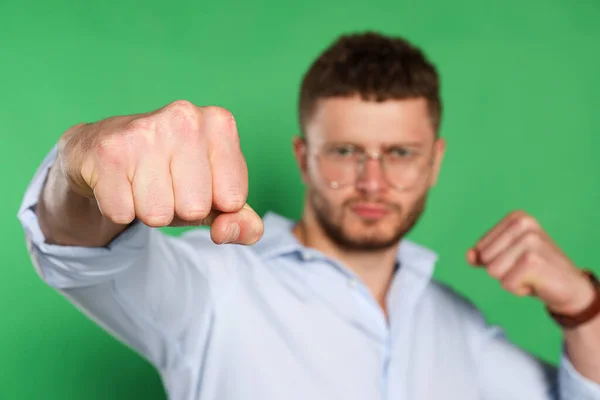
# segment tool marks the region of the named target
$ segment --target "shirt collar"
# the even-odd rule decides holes
[[[263,216],[264,230],[263,236],[253,247],[255,252],[263,259],[270,259],[292,254],[297,253],[309,252],[312,250],[302,245],[292,233],[295,221],[273,212],[268,212]],[[402,269],[409,269],[424,278],[429,279],[432,275],[438,256],[435,252],[412,241],[407,239],[403,239],[400,244],[397,256],[397,260]]]
[[[286,255],[303,250],[305,248],[297,239],[292,232],[295,222],[288,218],[282,216],[273,212],[268,212],[263,216],[264,232],[262,237],[253,247],[254,251],[263,259],[268,259]]]

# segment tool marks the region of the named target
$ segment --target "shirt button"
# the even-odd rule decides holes
[[[312,259],[312,255],[311,254],[307,252],[303,252],[302,255],[302,259],[305,261],[310,261]]]
[[[356,288],[358,284],[357,280],[354,278],[352,278],[348,280],[348,286],[351,288]]]

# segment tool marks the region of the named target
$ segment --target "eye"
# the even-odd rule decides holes
[[[349,145],[341,145],[339,146],[334,146],[329,149],[328,149],[327,153],[332,156],[335,157],[345,158],[354,156],[357,152],[357,150],[355,146]]]
[[[387,154],[393,158],[407,158],[411,157],[415,155],[415,153],[413,150],[403,147],[395,147],[387,150]]]

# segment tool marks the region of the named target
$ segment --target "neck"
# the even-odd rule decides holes
[[[391,283],[397,258],[398,245],[380,250],[355,250],[344,248],[332,241],[319,225],[315,218],[305,212],[302,219],[293,229],[293,233],[304,246],[316,249],[328,256],[341,262],[358,276],[369,289],[382,308],[386,313],[385,299]]]

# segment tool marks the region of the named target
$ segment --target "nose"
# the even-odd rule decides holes
[[[364,161],[361,168],[359,168],[356,184],[357,189],[366,192],[379,192],[387,186],[387,185],[380,156],[368,156]]]

